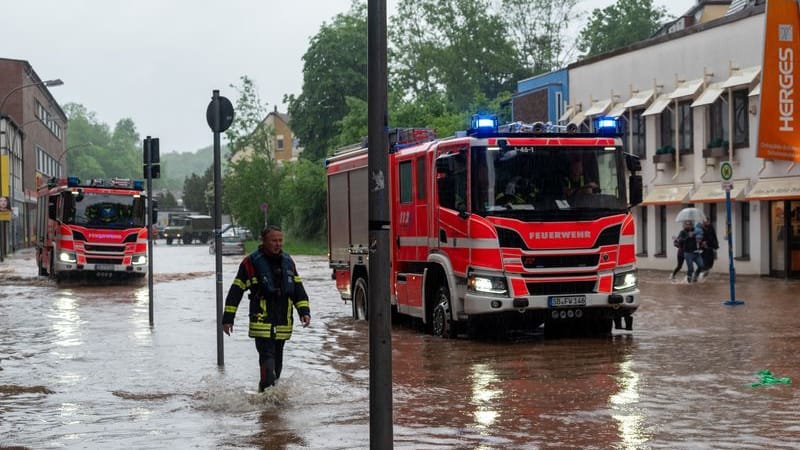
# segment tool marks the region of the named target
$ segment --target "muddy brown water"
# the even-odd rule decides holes
[[[158,246],[154,250],[154,328],[149,325],[147,284],[90,286],[77,283],[58,286],[37,276],[31,253],[21,252],[0,265],[0,448],[103,448],[107,449],[218,448],[369,448],[369,411],[368,324],[350,319],[350,307],[339,300],[324,257],[295,257],[312,301],[312,327],[297,330],[286,349],[285,372],[276,388],[264,396],[254,393],[258,378],[255,346],[246,335],[246,321],[239,317],[232,337],[225,339],[225,368],[216,366],[214,258],[204,246]],[[585,448],[610,449],[673,448],[800,448],[800,282],[739,276],[735,294],[745,305],[725,306],[730,294],[727,274],[717,270],[706,282],[694,285],[669,282],[664,272],[642,272],[642,306],[635,316],[634,332],[615,332],[612,337],[547,339],[537,335],[519,339],[445,340],[428,336],[402,324],[393,326],[393,435],[396,448]],[[764,369],[793,383],[752,387]],[[223,262],[225,293],[241,257],[225,256]]]

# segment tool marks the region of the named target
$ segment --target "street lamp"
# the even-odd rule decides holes
[[[19,90],[29,87],[41,85],[48,87],[53,87],[62,85],[65,83],[60,79],[52,79],[38,82],[30,83],[21,85],[13,89],[7,93],[0,104],[0,111],[2,111],[5,103],[12,94]]]

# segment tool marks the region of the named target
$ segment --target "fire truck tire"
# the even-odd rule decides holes
[[[51,253],[50,257],[48,274],[50,278],[57,282],[57,283],[61,281],[61,276],[56,273],[54,266],[54,257],[52,253]]]
[[[447,285],[443,283],[438,288],[434,297],[434,306],[432,314],[432,335],[446,338],[453,338],[457,336],[451,315],[451,303],[449,290]]]
[[[352,317],[356,320],[367,320],[368,308],[368,287],[367,280],[363,277],[358,277],[353,285],[352,310]]]
[[[37,257],[38,275],[41,276],[46,276],[48,275],[48,271],[44,266],[42,260],[42,254],[41,250],[37,250]]]

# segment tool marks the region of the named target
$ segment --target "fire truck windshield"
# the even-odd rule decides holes
[[[481,215],[498,215],[523,218],[532,217],[544,218],[554,212],[560,212],[559,216],[575,214],[588,215],[625,211],[627,207],[622,151],[618,148],[592,147],[553,147],[508,146],[504,147],[471,147],[471,184],[472,212]]]
[[[145,199],[139,196],[106,194],[83,192],[76,194],[72,192],[64,192],[63,197],[63,220],[65,224],[79,225],[91,228],[122,228],[141,227],[145,226]]]

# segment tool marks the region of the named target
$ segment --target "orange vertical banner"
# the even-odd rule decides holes
[[[798,0],[768,0],[766,6],[766,17],[764,49],[764,60],[762,72],[761,99],[758,137],[757,156],[761,158],[787,160],[800,162],[800,12]]]

